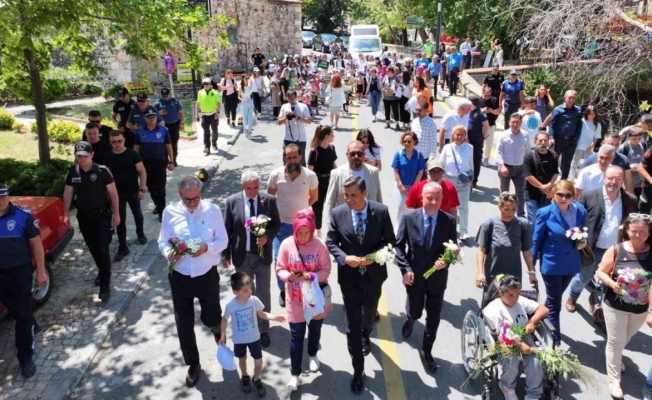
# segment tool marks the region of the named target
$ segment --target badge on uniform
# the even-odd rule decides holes
[[[90,178],[91,182],[95,182],[97,179],[97,175],[94,173],[93,172],[90,176]]]
[[[81,177],[72,177],[72,183],[81,183],[82,179],[81,181]]]
[[[10,232],[11,231],[15,228],[16,224],[15,220],[9,220],[7,223],[7,228]]]
[[[156,137],[158,139],[160,139],[162,136],[160,132],[157,132]]]
[[[35,228],[40,229],[38,222],[39,221],[35,219],[34,222],[34,226]]]
[[[142,139],[146,138],[146,133],[142,133],[141,136],[141,138],[144,138]]]

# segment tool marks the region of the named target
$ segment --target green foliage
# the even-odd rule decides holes
[[[118,91],[124,86],[121,84],[114,84],[109,87],[102,93],[102,97],[103,97],[108,100],[111,99],[118,99]]]
[[[60,120],[55,122],[49,122],[47,125],[47,129],[51,140],[55,142],[67,144],[77,142],[82,136],[82,130],[78,124],[74,122]],[[36,134],[37,131],[36,124],[32,124],[31,129],[32,133]]]
[[[49,196],[62,197],[65,184],[65,178],[70,164],[67,160],[53,159],[47,166],[42,166],[35,162],[17,161],[13,159],[0,159],[0,181],[4,182],[10,189],[12,195],[35,196]]]
[[[545,84],[550,90],[550,94],[557,104],[563,97],[565,86],[561,74],[549,67],[536,67],[532,69],[525,70],[521,76],[525,86],[525,91],[526,95],[534,96],[540,84]]]
[[[16,121],[15,121],[12,126],[11,130],[17,133],[24,133],[24,129],[25,127],[23,123]]]
[[[102,120],[102,125],[110,127],[115,130],[117,130],[117,127],[110,118],[104,117]]]
[[[13,126],[16,122],[14,115],[7,111],[3,109],[0,109],[0,130],[8,130],[13,128]]]
[[[302,3],[302,21],[303,25],[310,24],[317,33],[338,33],[346,28],[346,15],[348,7],[346,0],[307,0]]]

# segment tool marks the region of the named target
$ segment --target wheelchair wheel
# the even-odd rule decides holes
[[[558,375],[551,379],[544,379],[543,384],[543,400],[559,400],[562,398],[559,396],[560,392],[559,382],[560,376]]]
[[[482,328],[478,317],[474,311],[468,311],[464,318],[461,330],[461,349],[463,365],[467,374],[471,375],[481,354],[481,345],[482,347],[480,330]],[[478,376],[470,376],[474,378]]]

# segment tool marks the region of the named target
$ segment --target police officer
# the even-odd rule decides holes
[[[148,96],[144,93],[139,93],[137,96],[137,107],[131,111],[127,120],[127,128],[131,130],[135,133],[141,127],[145,126],[145,114],[152,111],[156,114],[156,120],[158,125],[165,126],[165,122],[163,120],[161,116],[158,112],[153,106],[149,105]]]
[[[124,87],[118,90],[118,95],[119,99],[114,103],[112,117],[113,122],[121,132],[125,133],[125,146],[129,148],[133,148],[133,132],[126,127],[126,123],[132,110],[137,108],[137,102],[133,99],[131,97],[128,89]],[[118,115],[121,119],[117,119]]]
[[[7,187],[0,181],[0,299],[16,322],[15,327],[15,342],[22,375],[27,379],[36,373],[36,367],[32,358],[34,354],[34,333],[37,328],[32,309],[32,268],[31,257],[35,258],[38,286],[45,286],[48,282],[48,277],[45,271],[44,251],[37,222],[29,211],[12,204],[9,200]]]
[[[156,110],[152,109],[145,113],[146,125],[140,128],[136,131],[134,149],[141,157],[146,170],[147,184],[152,200],[155,205],[155,213],[159,215],[159,223],[161,220],[162,214],[166,204],[166,168],[170,171],[174,171],[174,157],[170,137],[167,128],[156,124],[158,114]]]
[[[100,287],[99,297],[102,302],[108,301],[110,294],[111,262],[109,248],[113,232],[113,227],[120,225],[119,208],[119,199],[113,177],[105,166],[92,162],[93,148],[89,142],[81,141],[75,144],[75,158],[77,165],[70,166],[66,179],[66,185],[64,191],[64,223],[70,227],[69,212],[73,196],[76,195],[77,220],[84,240],[98,268],[98,276],[94,283]]]
[[[518,78],[519,72],[515,69],[510,70],[510,78],[503,82],[500,95],[499,102],[503,107],[505,122],[505,130],[509,130],[509,121],[511,114],[518,112],[524,101],[524,84],[522,80]]]
[[[203,89],[198,92],[195,112],[197,121],[201,121],[201,125],[204,132],[204,153],[207,157],[210,153],[211,142],[213,150],[217,151],[218,128],[220,108],[221,96],[219,92],[213,88],[211,77],[202,79]]]
[[[184,114],[181,103],[176,99],[171,97],[170,89],[165,87],[161,89],[161,99],[157,100],[154,106],[162,117],[171,139],[174,157],[174,166],[177,166],[178,145],[180,130],[184,130]]]

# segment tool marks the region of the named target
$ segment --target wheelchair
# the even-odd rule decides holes
[[[482,400],[491,400],[498,390],[499,374],[499,360],[497,356],[486,357],[488,349],[492,349],[498,336],[497,327],[493,327],[490,322],[484,320],[482,309],[498,296],[498,285],[494,280],[488,288],[483,289],[481,309],[479,314],[472,310],[468,311],[464,318],[461,330],[461,349],[463,364],[465,370],[470,379],[482,379],[482,389],[481,396]],[[533,337],[536,347],[554,349],[553,333],[555,329],[548,320],[544,319],[541,323],[537,324]],[[551,377],[544,369],[542,400],[560,400],[559,375]],[[535,285],[535,289],[522,289],[520,295],[538,302],[538,289]]]

